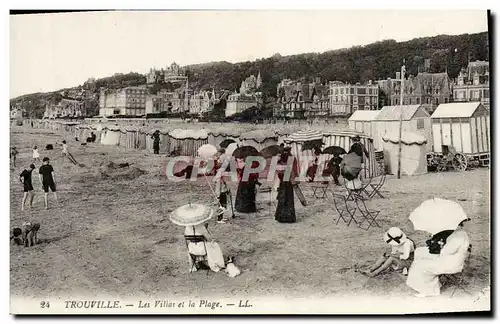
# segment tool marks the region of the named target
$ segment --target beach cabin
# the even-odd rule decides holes
[[[208,143],[208,135],[206,131],[202,129],[175,129],[169,132],[170,140],[170,152],[179,147],[181,151],[181,155],[188,156],[197,156],[197,151],[199,147],[203,145]]]
[[[208,143],[213,145],[219,148],[220,144],[225,140],[227,139],[231,139],[235,141],[237,141],[240,136],[242,133],[241,129],[237,129],[239,128],[232,126],[234,127],[221,127],[213,129],[208,132]]]
[[[120,142],[121,132],[119,127],[110,125],[111,126],[107,126],[104,133],[101,137],[101,144],[104,145],[114,145],[118,146]]]
[[[382,144],[379,137],[377,137],[377,133],[375,119],[380,111],[378,110],[356,110],[351,116],[348,121],[349,128],[363,133],[368,135],[374,139],[374,145],[376,150],[382,150]]]
[[[399,106],[384,106],[377,116],[375,117],[375,121],[377,133],[376,140],[374,137],[374,142],[378,145],[382,143],[382,137],[387,132],[391,132],[395,130],[399,131],[400,119],[402,114],[402,132],[409,132],[423,135],[427,141],[426,146],[427,152],[432,152],[432,131],[430,115],[422,105],[401,105]]]
[[[480,156],[481,161],[481,155],[487,155],[489,160],[491,130],[490,129],[490,117],[489,112],[480,102],[468,102],[466,103],[456,103],[442,104],[438,106],[431,117],[432,123],[432,131],[434,146],[434,152],[442,153],[442,145],[450,146],[460,153]]]
[[[278,135],[272,130],[261,129],[259,130],[255,130],[243,133],[239,138],[239,142],[240,146],[251,146],[255,148],[259,151],[266,147],[273,145],[278,145]]]
[[[401,160],[400,169],[402,175],[413,176],[427,173],[427,154],[425,145],[427,141],[423,135],[409,132],[402,132],[400,141],[399,135],[399,130],[385,133],[382,139],[384,143],[383,147],[385,164],[387,165],[389,174],[397,174],[399,159],[400,142],[401,142]]]

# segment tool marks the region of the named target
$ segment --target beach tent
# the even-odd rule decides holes
[[[239,138],[239,142],[240,146],[251,146],[255,148],[259,151],[266,147],[278,144],[278,137],[275,132],[271,130],[262,129],[260,130],[255,130],[243,133]]]
[[[415,133],[423,135],[427,141],[426,147],[428,152],[432,151],[432,132],[430,116],[426,110],[422,105],[405,105],[401,106],[387,106],[383,107],[375,118],[375,122],[377,134],[374,138],[374,142],[378,145],[382,142],[382,137],[386,132],[390,133],[396,129],[399,133],[400,117],[402,114],[402,131]]]
[[[228,126],[229,127],[221,127],[209,130],[208,133],[208,143],[213,145],[218,148],[223,141],[227,139],[231,139],[236,141],[237,142],[239,137],[242,133],[241,129],[236,126],[236,125],[232,127]]]
[[[364,146],[368,153],[368,157],[364,163],[364,170],[361,171],[364,178],[372,178],[381,175],[381,170],[378,162],[375,156],[375,149],[372,138],[366,134],[352,129],[347,128],[345,129],[341,129],[324,132],[323,136],[324,148],[331,146],[338,146],[343,148],[347,152],[349,151],[351,146],[353,143],[353,137],[360,136],[360,141]],[[331,158],[329,156],[325,158]]]
[[[323,140],[323,133],[317,130],[313,129],[308,129],[295,132],[289,135],[283,135],[277,143],[283,143],[287,146],[290,146],[292,155],[295,156],[298,161],[300,168],[300,172],[304,175],[308,168],[313,163],[314,159],[314,155],[312,150],[303,150],[303,146],[306,142]]]
[[[432,123],[432,131],[434,146],[434,152],[442,153],[442,145],[446,145],[454,147],[457,152],[468,154],[480,154],[489,153],[491,149],[490,142],[491,135],[490,126],[490,117],[489,112],[480,102],[469,102],[465,103],[458,103],[442,104],[438,106],[431,117]]]
[[[120,143],[121,132],[119,127],[117,126],[107,126],[104,134],[101,138],[101,144],[106,145],[119,145]]]
[[[140,127],[137,133],[136,138],[136,148],[140,150],[145,150],[147,147],[147,134],[148,130],[147,127]]]
[[[349,128],[363,133],[368,135],[374,139],[374,145],[376,150],[382,150],[382,144],[377,136],[377,132],[375,120],[380,111],[378,110],[356,110],[351,116],[348,121]]]
[[[401,138],[401,174],[409,176],[423,174],[427,173],[427,154],[425,145],[427,141],[423,135],[409,132],[403,132]],[[386,132],[382,139],[384,143],[384,157],[385,163],[388,167],[388,172],[392,174],[397,174],[399,154],[399,131],[397,130],[390,132]]]
[[[126,126],[121,126],[120,129],[120,137],[119,146],[125,148],[127,147],[127,137]]]
[[[199,147],[203,145],[208,143],[208,135],[206,131],[202,129],[175,129],[169,132],[170,140],[170,152],[177,148],[181,148],[181,155],[190,156],[197,156],[197,151]]]

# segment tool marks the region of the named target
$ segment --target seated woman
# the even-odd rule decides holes
[[[198,225],[192,226],[186,226],[184,234],[185,236],[189,236],[193,235],[202,236],[205,238],[205,242],[188,242],[188,248],[189,254],[200,256],[206,255],[207,259],[208,265],[212,271],[217,272],[225,268],[225,264],[223,255],[219,244],[214,241],[212,237],[207,228],[209,224],[203,223]],[[196,267],[193,266],[193,260],[189,256],[190,268],[190,272],[196,271]]]
[[[432,245],[428,247],[420,247],[415,250],[415,259],[409,270],[407,281],[407,285],[418,292],[417,297],[436,296],[440,294],[439,274],[451,274],[461,272],[468,254],[468,250],[470,242],[467,234],[463,229],[464,223],[471,219],[467,219],[460,223],[458,228],[445,237],[440,232],[433,237],[440,236],[440,240],[438,240],[437,245],[442,245],[441,249],[437,252],[433,243],[434,239],[428,241]]]
[[[404,274],[406,274],[407,270],[410,266],[413,260],[414,248],[414,244],[412,240],[408,239],[403,231],[397,227],[391,227],[384,235],[384,241],[391,246],[391,253],[384,253],[367,271],[360,271],[370,277],[376,276],[391,266],[396,270],[402,269]]]

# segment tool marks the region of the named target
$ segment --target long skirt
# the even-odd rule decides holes
[[[256,184],[252,182],[246,182],[240,181],[238,186],[236,198],[235,203],[235,208],[237,212],[246,213],[253,213],[257,211],[256,204]]]
[[[294,205],[294,194],[293,185],[289,182],[282,182],[278,189],[278,193],[277,198],[278,202],[275,214],[275,220],[281,223],[296,223],[296,217]]]
[[[153,146],[154,154],[159,154],[159,148],[160,150],[159,146],[160,142],[155,140],[153,143]]]
[[[212,271],[217,272],[225,267],[225,263],[222,251],[218,243],[214,242],[201,242],[199,243],[189,243],[188,248],[190,253],[194,255],[201,255],[199,256],[205,255],[205,248],[206,250],[207,261],[209,266]],[[192,260],[193,259],[189,258],[190,264],[192,268]]]

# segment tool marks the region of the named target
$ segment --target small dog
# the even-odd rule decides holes
[[[20,228],[13,228],[13,229],[10,236],[10,240],[13,240],[15,245],[23,245],[23,242],[21,237],[18,237],[22,235],[22,229]]]
[[[24,222],[22,226],[22,238],[25,247],[30,247],[36,245],[38,242],[37,234],[39,229],[40,229],[40,224],[38,223],[34,223],[32,224],[28,222]]]
[[[226,262],[226,268],[225,270],[228,275],[228,276],[233,278],[241,274],[241,272],[239,268],[238,269],[234,263],[234,258],[229,256]]]

